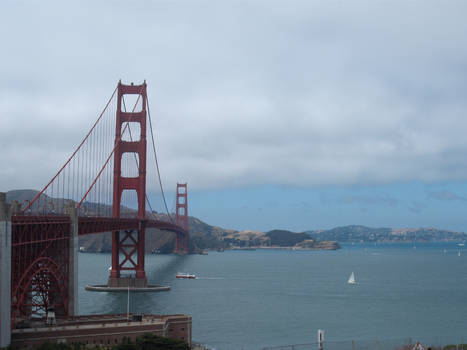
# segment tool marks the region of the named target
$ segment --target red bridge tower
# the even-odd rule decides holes
[[[146,90],[146,81],[141,85],[124,85],[119,81],[116,120],[115,146],[114,159],[113,206],[113,218],[120,218],[120,214],[122,194],[123,190],[131,190],[136,191],[138,203],[138,220],[145,220],[146,180],[146,103],[147,99]],[[144,262],[145,230],[144,221],[140,221],[139,230],[132,230],[114,231],[112,241],[112,263],[108,287],[125,287],[130,283],[135,287],[147,287]],[[134,153],[138,160],[138,177],[123,177],[121,169],[123,153]],[[139,95],[137,99],[141,99],[142,111],[122,112],[122,98],[128,94]],[[122,141],[122,135],[128,122],[140,124],[140,133],[138,141]],[[127,271],[136,278],[122,278],[121,271]]]
[[[183,184],[177,183],[176,194],[176,225],[181,226],[187,233],[187,234],[177,233],[176,232],[175,253],[180,254],[184,254],[188,253],[188,218],[187,201],[187,183]]]

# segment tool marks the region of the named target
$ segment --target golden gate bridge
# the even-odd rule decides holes
[[[144,290],[149,287],[146,276],[144,253],[146,228],[155,228],[175,233],[175,253],[188,253],[188,228],[187,185],[177,183],[175,218],[168,211],[160,176],[148,99],[146,82],[140,85],[125,85],[119,82],[101,113],[90,130],[62,167],[39,193],[21,208],[17,202],[7,206],[4,194],[0,194],[0,276],[1,280],[0,303],[0,338],[9,338],[7,334],[23,321],[35,317],[43,317],[52,308],[57,316],[71,316],[77,313],[77,266],[78,236],[112,231],[112,253],[110,273],[106,287],[116,289],[129,288]],[[167,215],[161,215],[154,212],[146,192],[147,139],[147,116],[149,116],[149,128],[154,156],[154,163]],[[135,100],[131,110],[127,110],[127,99]],[[127,203],[136,203],[137,210],[133,209]]]

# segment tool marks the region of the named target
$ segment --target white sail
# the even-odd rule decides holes
[[[348,280],[348,283],[351,284],[356,284],[356,282],[354,272],[352,272]]]

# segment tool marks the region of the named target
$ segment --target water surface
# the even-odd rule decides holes
[[[152,294],[134,292],[130,296],[130,311],[136,313],[149,313],[160,314],[183,313],[193,316],[193,341],[204,343],[218,349],[259,349],[266,346],[315,342],[317,329],[324,329],[326,341],[411,338],[418,339],[442,338],[446,342],[461,342],[464,336],[467,341],[467,250],[458,255],[460,247],[455,243],[429,243],[425,244],[349,244],[337,251],[306,251],[272,250],[211,252],[207,255],[176,256],[172,255],[147,255],[146,270],[150,283],[171,285],[172,291]],[[107,281],[110,254],[79,254],[79,310],[80,314],[95,313],[126,313],[127,294],[86,292],[83,288],[87,284],[101,284]],[[194,280],[176,280],[176,272],[190,272],[199,276]],[[358,285],[349,285],[347,281],[352,270],[355,274]]]

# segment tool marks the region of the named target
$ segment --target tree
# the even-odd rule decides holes
[[[160,337],[152,333],[147,333],[142,336],[136,338],[136,342],[134,343],[128,339],[124,339],[121,344],[116,345],[111,349],[116,350],[190,350],[189,346],[186,342],[178,340],[167,338]]]

